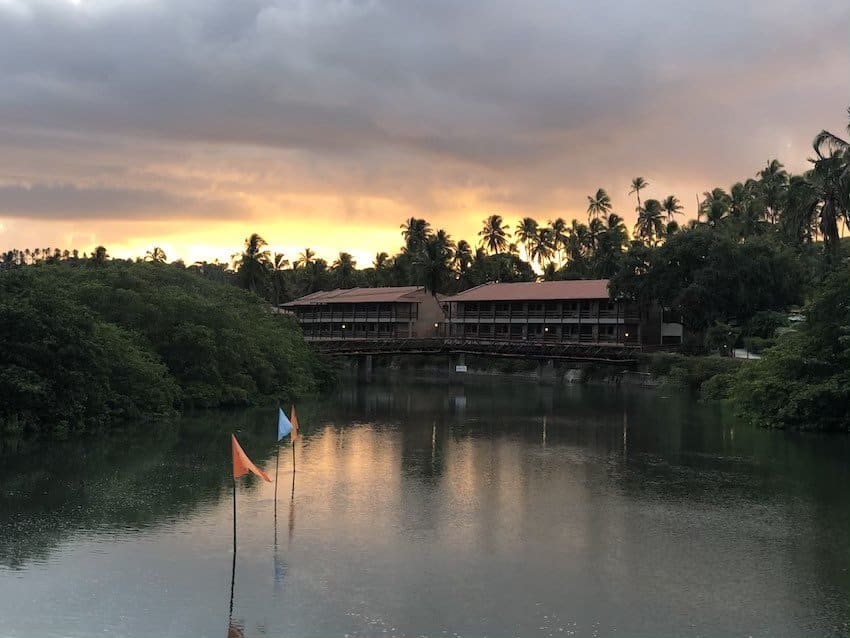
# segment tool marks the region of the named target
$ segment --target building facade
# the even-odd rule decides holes
[[[493,283],[481,285],[445,299],[444,304],[447,326],[445,335],[456,338],[614,344],[638,344],[653,342],[654,335],[661,332],[661,317],[642,316],[636,304],[611,299],[608,288],[608,280],[575,280],[526,283]]]
[[[440,335],[445,318],[439,300],[421,286],[400,287],[339,289],[330,291],[319,291],[284,304],[280,308],[295,315],[307,339],[343,339],[426,338]]]

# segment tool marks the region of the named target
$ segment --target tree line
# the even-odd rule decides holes
[[[289,400],[312,393],[334,381],[331,369],[308,348],[295,322],[281,313],[272,313],[262,299],[231,285],[211,282],[173,265],[113,261],[93,262],[82,264],[61,262],[0,271],[0,435],[36,435],[59,436],[110,426],[116,422],[164,416],[185,408],[243,406],[266,400]]]

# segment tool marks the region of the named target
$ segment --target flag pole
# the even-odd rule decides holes
[[[274,495],[275,505],[275,512],[276,514],[277,496],[278,481],[279,465],[279,456],[280,444],[278,440],[277,446],[276,460],[275,483]]]
[[[232,617],[234,597],[235,579],[236,555],[237,542],[236,533],[236,487],[235,476],[232,480],[233,492],[233,553],[232,562],[231,583],[229,612],[229,623]]]

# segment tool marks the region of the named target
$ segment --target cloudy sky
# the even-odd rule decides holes
[[[424,216],[456,237],[474,239],[483,216],[498,211],[513,224],[519,216],[585,218],[586,196],[601,185],[611,193],[618,211],[633,219],[628,183],[637,174],[650,180],[649,196],[678,195],[693,216],[696,193],[750,176],[773,156],[794,170],[804,169],[812,138],[822,127],[843,132],[850,98],[850,5],[844,0],[625,1],[579,0],[0,0],[0,248],[45,246],[87,249],[102,243],[115,255],[140,254],[155,244],[186,260],[228,258],[251,231],[260,232],[274,248],[293,256],[307,245],[328,257],[347,249],[365,265],[377,249],[394,250],[400,244],[399,225],[408,215]]]

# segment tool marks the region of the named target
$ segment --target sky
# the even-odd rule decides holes
[[[484,216],[499,212],[513,227],[519,217],[586,219],[587,196],[602,186],[611,194],[616,211],[633,222],[635,203],[628,194],[630,178],[641,175],[651,183],[643,197],[678,196],[694,217],[697,193],[753,176],[770,158],[777,157],[792,171],[805,170],[813,136],[822,128],[844,133],[850,101],[850,4],[843,0],[627,1],[581,0],[0,0],[0,250],[29,247],[91,248],[102,243],[113,256],[137,256],[157,245],[173,260],[227,260],[253,231],[261,234],[273,249],[293,258],[307,246],[330,260],[340,251],[351,252],[364,267],[378,250],[395,251],[401,244],[399,226],[408,216],[424,217],[456,238],[475,241]]]

